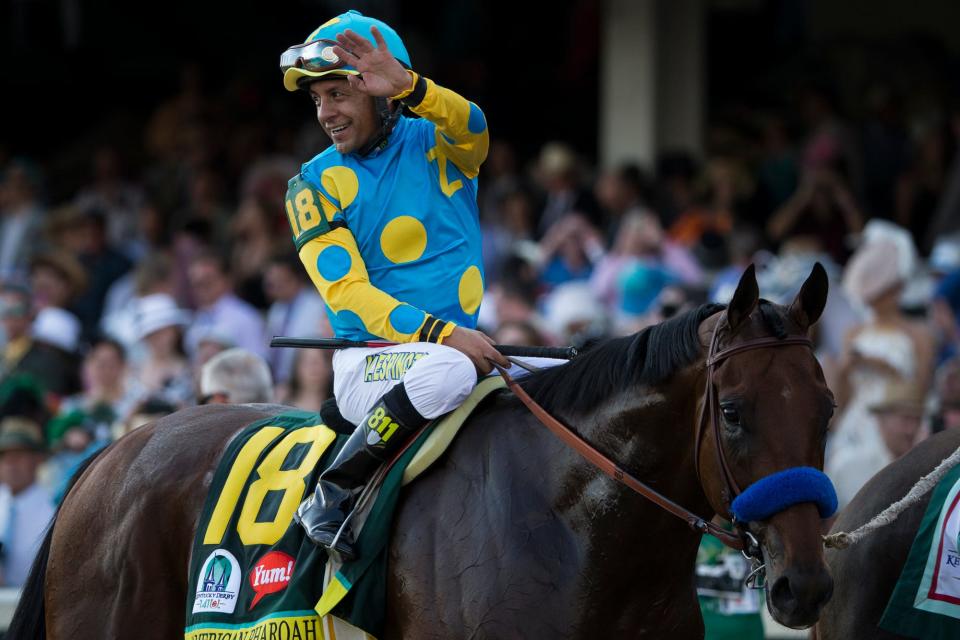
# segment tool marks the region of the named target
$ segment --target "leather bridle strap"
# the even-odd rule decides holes
[[[718,352],[720,326],[725,323],[718,322],[712,337],[706,361],[706,387],[704,393],[704,403],[702,408],[695,441],[695,461],[698,480],[702,483],[700,468],[700,451],[703,433],[707,426],[708,418],[713,422],[714,441],[717,460],[726,485],[728,505],[742,492],[728,464],[720,435],[721,418],[719,401],[716,396],[714,377],[718,365],[728,357],[747,351],[761,348],[800,345],[813,349],[812,341],[805,336],[767,337],[744,341]]]
[[[531,398],[503,367],[493,363],[511,390],[527,407],[535,417],[563,442],[604,473],[684,521],[695,531],[710,534],[732,549],[741,550],[745,549],[745,543],[737,534],[729,532],[686,509],[651,488],[619,467],[568,427],[552,416]]]

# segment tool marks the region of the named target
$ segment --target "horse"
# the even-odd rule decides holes
[[[436,466],[402,492],[389,549],[387,638],[703,638],[704,629],[695,590],[694,566],[701,533],[597,470],[543,427],[512,393],[503,389],[482,403]],[[826,430],[834,402],[810,346],[780,339],[805,335],[823,311],[827,293],[826,272],[817,265],[789,307],[760,300],[753,266],[745,272],[728,307],[706,304],[627,337],[611,339],[565,364],[529,375],[522,386],[538,403],[631,474],[703,518],[729,513],[730,490],[719,467],[724,460],[739,487],[798,465],[822,468]],[[282,406],[245,405],[191,407],[134,431],[98,454],[74,481],[54,519],[23,592],[11,637],[87,638],[173,638],[183,633],[189,555],[198,517],[213,472],[227,444],[247,424],[282,412]],[[809,502],[792,505],[760,522],[746,524],[766,559],[768,606],[776,619],[792,627],[812,626],[832,591],[832,582],[823,559],[820,512]],[[774,343],[767,348],[735,353],[714,367],[706,365],[709,345],[730,349],[759,339]],[[702,431],[698,417],[704,412],[713,417]]]
[[[835,581],[833,600],[824,609],[815,631],[819,640],[892,640],[906,637],[877,629],[878,625],[898,580],[931,497],[932,490],[906,509],[891,523],[874,530],[855,544],[845,549],[828,549],[825,555]],[[960,447],[960,430],[950,430],[932,436],[880,471],[864,486],[841,513],[830,531],[852,531],[872,519],[880,512],[906,495],[919,480]]]

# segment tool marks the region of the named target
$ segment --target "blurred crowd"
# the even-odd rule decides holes
[[[593,165],[561,140],[548,142],[532,157],[522,158],[510,141],[495,138],[479,179],[486,285],[479,326],[502,344],[582,346],[606,337],[631,333],[706,301],[727,302],[745,266],[756,264],[763,297],[780,303],[791,299],[817,260],[825,266],[833,284],[824,316],[817,328],[818,353],[838,404],[828,448],[827,467],[844,504],[879,469],[932,432],[960,426],[960,237],[953,233],[960,224],[960,110],[909,112],[891,91],[871,93],[856,119],[845,119],[828,87],[811,85],[803,91],[795,113],[754,111],[709,127],[704,158],[682,152],[664,153],[654,167]],[[187,71],[179,93],[157,106],[136,139],[91,147],[82,175],[62,175],[56,165],[0,152],[0,528],[5,585],[23,582],[33,547],[73,469],[91,453],[155,417],[198,403],[276,401],[315,412],[332,391],[330,353],[318,350],[269,349],[270,336],[329,337],[325,310],[295,253],[282,203],[287,179],[325,144],[315,123],[279,131],[202,93],[199,81]]]

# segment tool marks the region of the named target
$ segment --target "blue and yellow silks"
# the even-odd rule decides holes
[[[301,173],[290,181],[286,205],[298,253],[310,277],[326,303],[331,324],[337,337],[355,340],[384,339],[399,342],[427,341],[440,342],[458,325],[474,329],[483,292],[481,238],[476,200],[478,171],[488,151],[489,137],[485,118],[478,106],[427,79],[423,100],[411,108],[421,119],[401,117],[384,147],[365,157],[340,153],[332,146],[302,166]],[[419,77],[411,71],[413,88]]]

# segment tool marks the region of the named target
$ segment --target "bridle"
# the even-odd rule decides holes
[[[601,471],[675,516],[685,521],[693,530],[714,536],[726,546],[743,552],[749,558],[758,561],[760,552],[756,540],[742,523],[734,521],[734,532],[729,531],[701,517],[664,496],[622,469],[572,430],[551,415],[532,399],[502,366],[494,364],[508,386],[527,407],[535,417],[560,439]],[[726,496],[731,502],[741,491],[727,463],[719,433],[721,423],[720,409],[715,390],[714,378],[718,364],[730,356],[750,350],[792,345],[804,345],[812,348],[812,342],[805,336],[770,337],[748,340],[718,351],[720,326],[727,324],[724,317],[717,321],[711,340],[706,361],[706,387],[695,440],[695,467],[700,481],[700,443],[708,422],[713,420],[716,443],[716,453],[726,486]],[[753,573],[763,570],[759,566]]]
[[[708,424],[712,420],[717,462],[721,470],[725,485],[724,492],[728,508],[733,501],[742,491],[731,470],[724,451],[720,430],[722,421],[720,404],[716,394],[715,376],[719,364],[729,357],[749,350],[795,345],[803,345],[813,349],[812,341],[806,336],[767,337],[748,340],[718,351],[720,328],[728,323],[723,318],[716,323],[711,340],[706,361],[706,379],[703,405],[701,409],[695,441],[695,464],[698,480],[702,483],[700,467],[700,455],[701,443]]]

